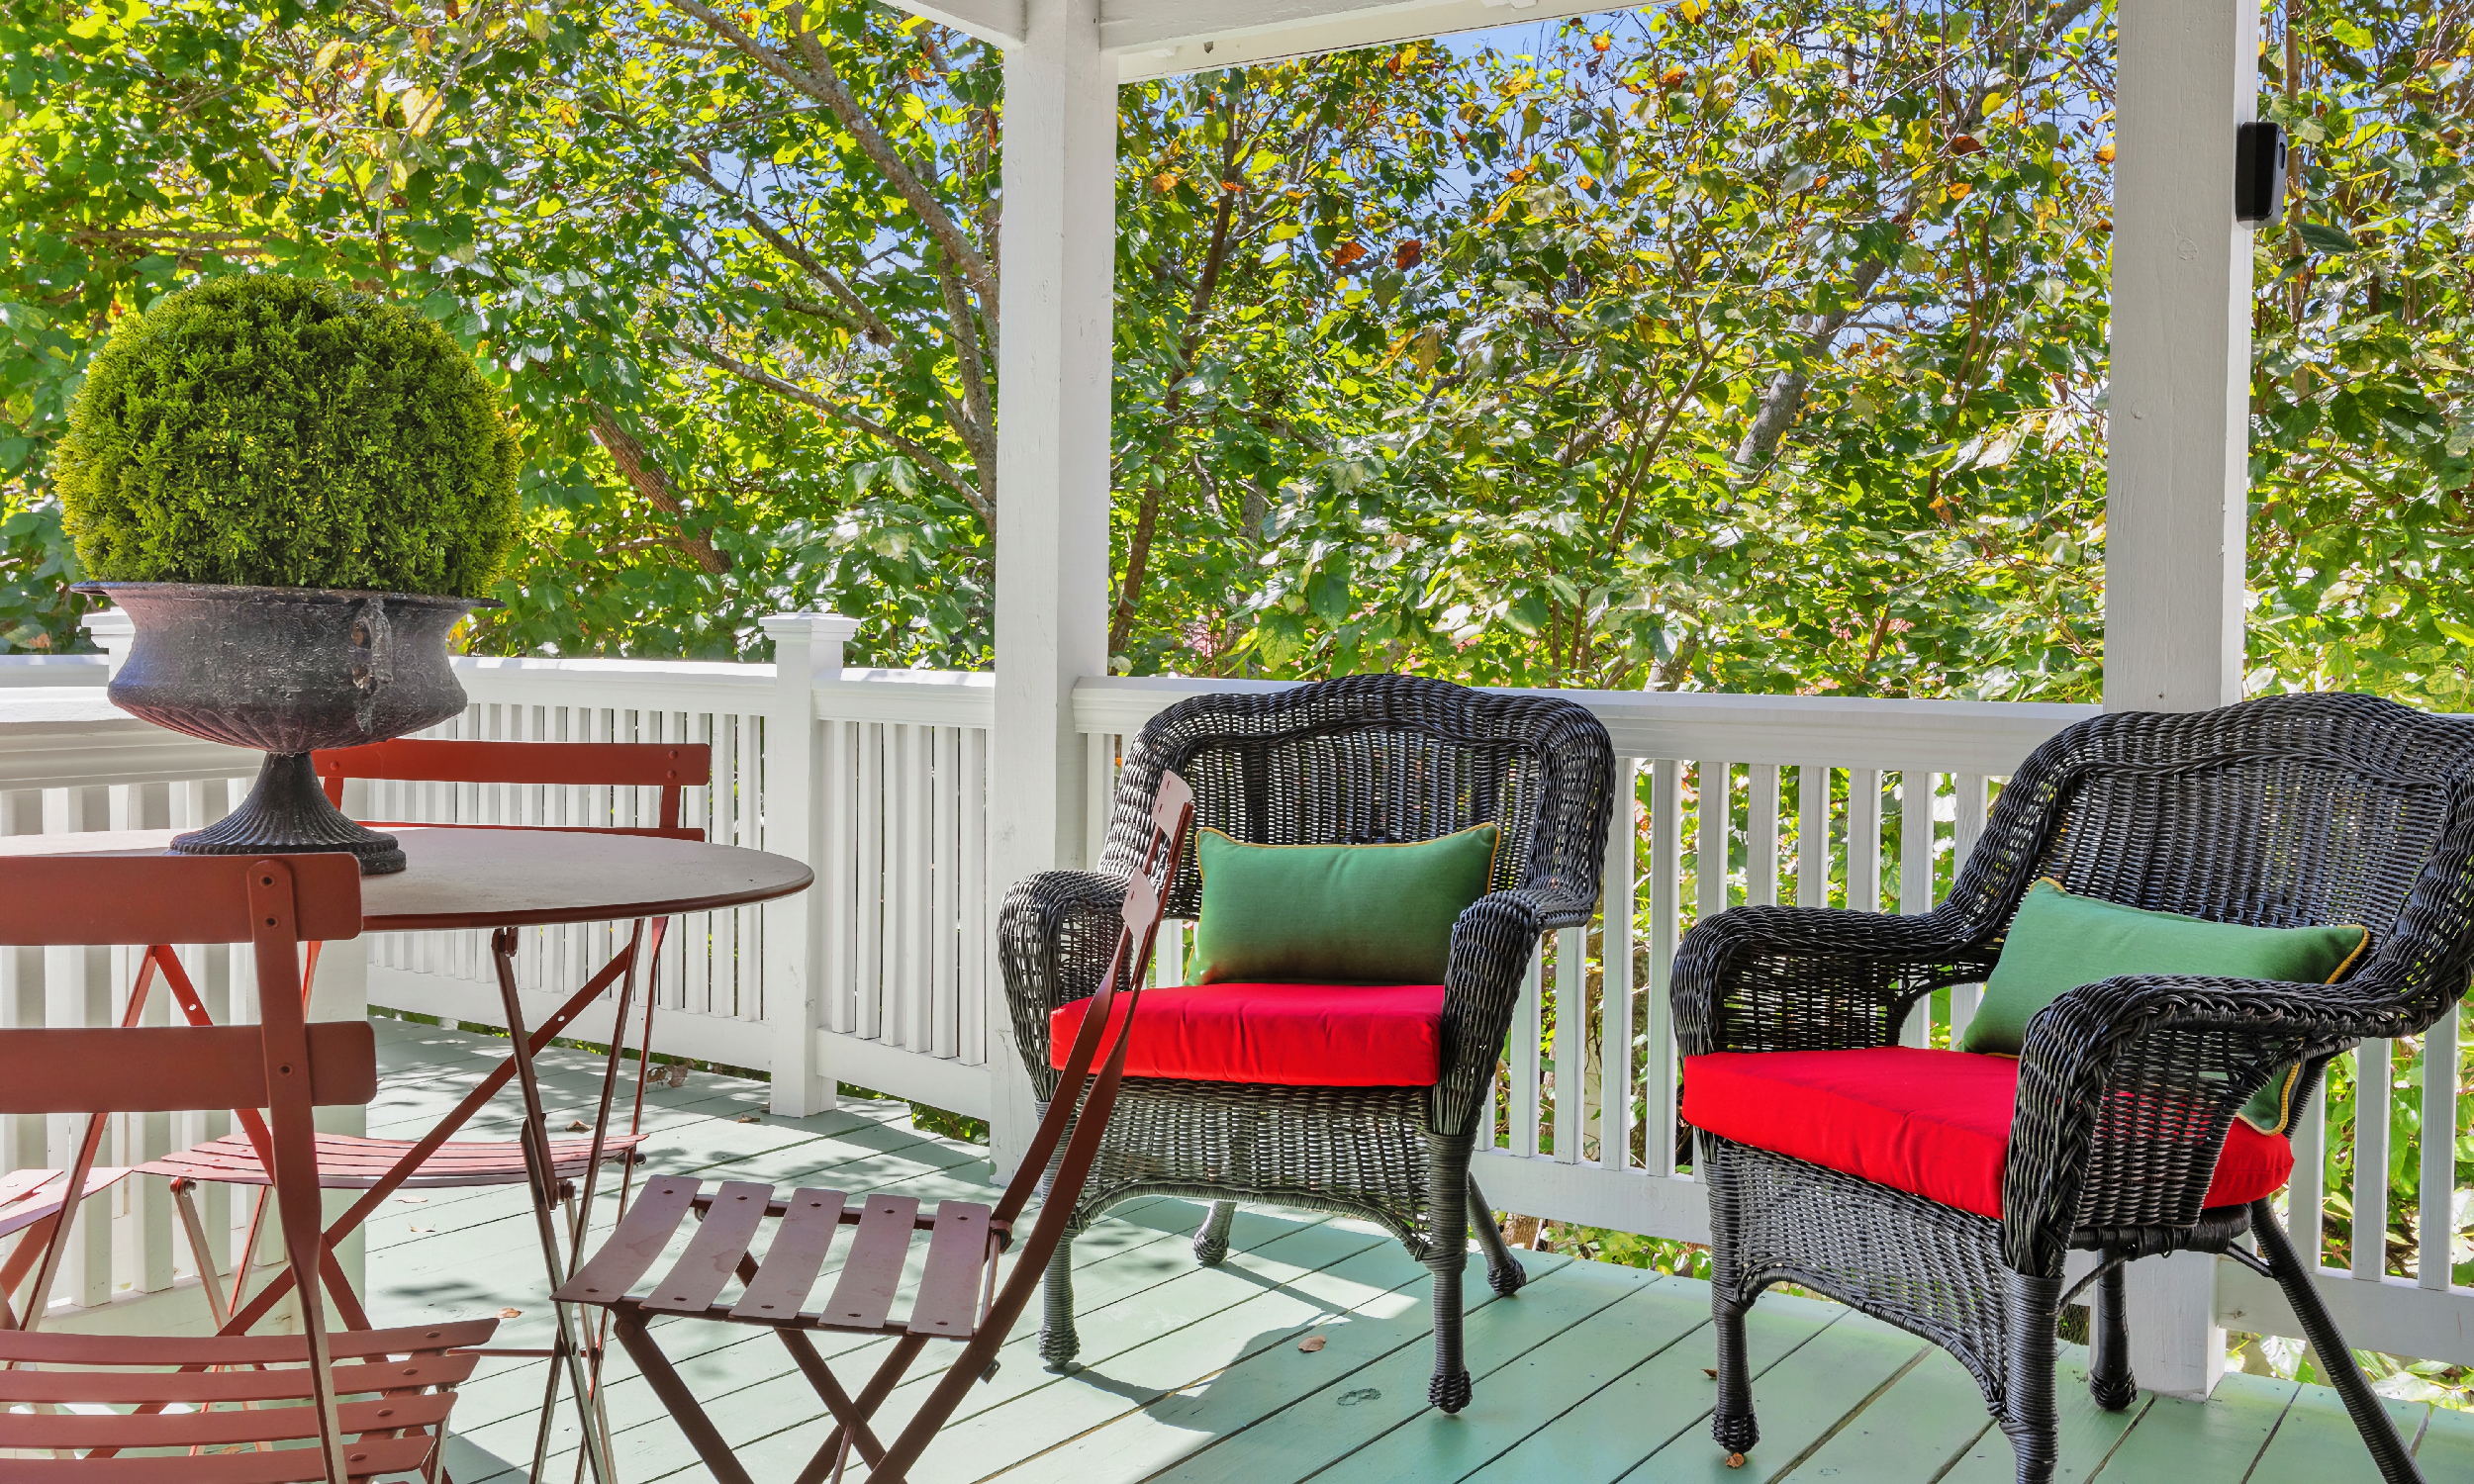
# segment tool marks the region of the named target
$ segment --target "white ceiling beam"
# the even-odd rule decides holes
[[[889,0],[897,8],[969,35],[997,46],[1009,48],[1020,45],[1025,34],[1024,0]]]
[[[1104,0],[1101,22],[1102,46],[1119,53],[1120,80],[1129,82],[1207,69],[1391,44],[1475,30],[1609,11],[1607,0]]]

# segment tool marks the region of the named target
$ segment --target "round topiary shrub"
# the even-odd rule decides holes
[[[97,580],[349,589],[485,597],[512,542],[518,513],[516,441],[479,370],[443,328],[404,308],[325,282],[256,274],[219,278],[165,297],[119,327],[88,370],[54,466],[68,530],[89,576]]]

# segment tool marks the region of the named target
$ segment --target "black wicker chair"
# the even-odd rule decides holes
[[[1496,1292],[1511,1294],[1524,1278],[1468,1174],[1475,1140],[1490,1133],[1491,1090],[1521,982],[1543,931],[1586,922],[1597,903],[1613,768],[1608,733],[1584,707],[1548,697],[1495,696],[1409,676],[1350,677],[1278,692],[1196,696],[1162,711],[1127,749],[1098,873],[1045,873],[1015,886],[999,914],[999,951],[1020,1054],[1041,1099],[1051,1093],[1050,1012],[1092,993],[1106,968],[1124,883],[1163,769],[1174,769],[1194,787],[1198,825],[1263,844],[1412,842],[1494,821],[1503,831],[1486,894],[1457,919],[1446,977],[1441,1079],[1435,1086],[1308,1087],[1128,1077],[1071,1231],[1127,1199],[1162,1193],[1215,1202],[1193,1246],[1200,1262],[1219,1262],[1238,1201],[1338,1212],[1379,1221],[1433,1272],[1437,1365],[1429,1396],[1446,1412],[1464,1408],[1473,1388],[1461,1354],[1462,1288],[1469,1231],[1475,1225]],[[1052,1368],[1066,1368],[1077,1352],[1068,1245],[1057,1249],[1048,1271],[1041,1355]],[[1200,889],[1189,851],[1169,893],[1169,914],[1192,918]]]
[[[2054,1336],[2068,1249],[2101,1252],[2091,1316],[2091,1392],[2113,1410],[2133,1401],[2121,1263],[2182,1250],[2225,1253],[2278,1280],[2388,1481],[2421,1477],[2347,1349],[2267,1202],[2201,1208],[2232,1119],[2250,1094],[2300,1065],[2294,1107],[2306,1102],[2330,1059],[2360,1040],[2417,1034],[2457,1004],[2474,948],[2474,724],[2356,696],[2272,696],[2203,714],[2109,714],[2071,727],[2038,750],[2004,791],[1946,904],[1909,917],[1764,906],[1729,910],[1686,936],[1671,979],[1675,1024],[1683,1055],[1881,1047],[1893,1044],[1910,1005],[1937,987],[1984,979],[2027,887],[2049,875],[2066,889],[2133,905],[2260,926],[2361,923],[2373,934],[2359,967],[2333,986],[2184,976],[2120,976],[2071,990],[2032,1020],[2023,1050],[1998,1221],[1699,1131],[1700,1166],[1710,1188],[1719,1389],[1713,1432],[1721,1447],[1741,1453],[1757,1441],[1743,1316],[1764,1286],[1785,1280],[1815,1288],[1942,1345],[1972,1372],[2014,1448],[2022,1484],[2050,1480],[2055,1466]]]

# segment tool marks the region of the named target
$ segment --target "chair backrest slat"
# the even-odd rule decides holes
[[[660,788],[657,828],[613,832],[672,834],[701,840],[703,832],[682,830],[683,788],[711,784],[712,747],[703,743],[572,743],[402,738],[355,748],[315,752],[312,762],[331,800],[340,806],[345,779],[434,783],[647,788]]]
[[[314,753],[314,768],[321,778],[451,783],[640,787],[693,787],[710,781],[711,745],[699,743],[597,743],[516,742],[455,739],[397,739],[359,747]]]
[[[0,1030],[0,1066],[10,1069],[0,1080],[0,1114],[62,1113],[141,1113],[267,1107],[267,1070],[261,1052],[263,1037],[255,1025],[226,1027],[38,1028]],[[319,1022],[306,1027],[313,1103],[318,1106],[366,1105],[377,1091],[374,1034],[367,1021]]]
[[[264,925],[254,920],[245,899],[250,857],[115,854],[13,856],[0,849],[0,945],[88,946],[249,942]],[[325,941],[350,940],[361,932],[360,878],[356,857],[336,854],[285,856],[297,881],[299,925],[304,938]],[[60,837],[20,837],[56,850]]]

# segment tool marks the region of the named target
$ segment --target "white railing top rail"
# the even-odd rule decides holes
[[[1835,766],[1891,770],[1928,764],[1943,772],[2005,775],[2061,727],[2101,713],[2095,705],[1656,692],[1505,689],[1496,693],[1570,699],[1587,707],[1607,726],[1618,755],[1645,758],[1724,757],[1741,763],[1785,764],[1826,761]],[[1183,678],[1085,678],[1074,693],[1077,727],[1087,733],[1131,734],[1171,703],[1193,696],[1232,692],[1270,693],[1292,683]]]
[[[0,789],[26,789],[179,781],[203,777],[254,775],[259,765],[259,754],[178,735],[136,718],[112,705],[97,686],[11,689],[0,693]]]
[[[0,655],[0,690],[23,688],[99,687],[106,683],[109,662],[100,654],[73,655]]]

